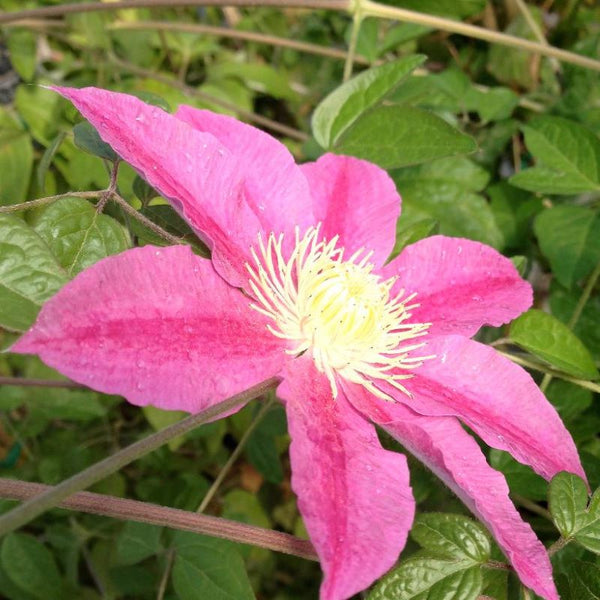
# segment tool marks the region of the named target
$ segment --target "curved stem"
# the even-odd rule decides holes
[[[129,499],[119,498],[107,495],[87,492],[79,492],[61,501],[56,505],[63,508],[130,521],[139,522],[207,535],[277,551],[314,561],[318,560],[316,553],[310,541],[301,539],[291,535],[225,519]],[[0,497],[15,500],[28,500],[38,498],[51,492],[56,488],[41,484],[4,478],[0,478]]]
[[[357,44],[363,17],[360,0],[355,0],[354,7],[354,11],[352,23],[351,35],[345,62],[343,76],[343,82],[349,80],[352,74],[356,52]]]
[[[139,441],[121,450],[35,497],[28,500],[18,507],[0,516],[0,537],[24,525],[42,513],[52,508],[74,493],[86,488],[137,459],[151,452],[176,437],[182,435],[203,424],[223,416],[238,408],[277,385],[279,380],[273,377],[202,411],[190,416]]]
[[[444,31],[450,32],[485,41],[536,53],[545,56],[554,57],[564,62],[595,70],[600,71],[600,61],[581,55],[514,36],[486,29],[462,22],[381,4],[367,0],[362,0],[364,15],[390,19],[423,25]]]

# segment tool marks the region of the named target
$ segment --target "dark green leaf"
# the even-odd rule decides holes
[[[481,592],[482,586],[482,579],[481,570],[478,565],[474,566],[471,560],[459,561],[461,560],[448,561],[431,558],[411,558],[384,576],[375,586],[373,590],[368,596],[368,600],[476,600]]]
[[[441,557],[462,560],[471,560],[479,563],[483,563],[490,559],[491,546],[489,538],[485,529],[472,519],[461,515],[442,513],[426,513],[417,515],[411,530],[411,537],[428,551]]]
[[[405,106],[380,106],[361,115],[339,138],[335,145],[335,151],[371,161],[387,169],[392,169],[454,155],[467,154],[475,151],[477,147],[475,141],[432,113],[418,109]]]
[[[158,553],[161,549],[160,536],[161,538],[162,528],[144,523],[131,522],[127,522],[117,539],[116,544],[116,549],[115,564],[120,565],[132,565]]]
[[[558,117],[543,116],[532,120],[528,125],[523,127],[527,147],[540,164],[533,168],[522,171],[511,178],[510,183],[518,187],[538,192],[552,194],[576,194],[588,191],[600,190],[600,139],[583,126],[573,121]]]
[[[576,532],[580,525],[580,519],[587,506],[588,496],[587,488],[585,482],[579,477],[573,474],[565,472],[561,472],[554,477],[550,483],[549,488],[549,507],[555,524],[563,537],[569,537]]]
[[[511,490],[515,493],[536,501],[544,501],[547,497],[547,482],[529,467],[516,461],[508,452],[492,449],[489,454],[491,466],[504,474]]]
[[[231,543],[210,537],[183,532],[177,532],[174,537],[174,544],[177,550],[173,571],[173,584],[179,600],[254,600],[255,597],[249,582],[242,559]]]
[[[413,55],[373,68],[363,72],[339,87],[325,98],[318,106],[313,114],[312,123],[313,134],[320,145],[324,148],[329,148],[333,146],[344,131],[354,123],[361,114],[378,104],[389,94],[418,66],[424,61],[425,57],[420,55]]]
[[[62,580],[55,562],[51,553],[42,543],[32,536],[20,533],[10,533],[4,538],[0,552],[0,559],[3,568],[8,577],[14,584],[39,600],[59,600],[63,599],[62,588]]]
[[[558,379],[554,379],[546,391],[546,396],[558,411],[563,421],[567,422],[571,421],[591,406],[593,393],[591,391],[563,380]]]
[[[0,215],[0,326],[17,331],[24,331],[32,324],[43,302],[59,290],[67,280],[66,275],[54,257],[46,244],[38,234],[21,220],[11,215]]]
[[[388,0],[384,3],[390,4],[411,10],[449,17],[462,18],[481,12],[485,6],[485,0]]]
[[[103,141],[95,128],[89,122],[85,121],[77,124],[73,127],[74,142],[77,147],[91,154],[113,162],[117,161],[119,157],[109,145]]]
[[[539,241],[541,250],[548,260],[556,277],[564,286],[569,287],[589,274],[600,260],[600,212],[595,212],[586,208],[568,205],[563,205],[541,212],[534,222],[534,229]]]
[[[266,435],[258,431],[252,433],[246,445],[246,453],[249,461],[265,478],[269,482],[277,484],[282,482],[283,478],[283,472],[276,444],[272,436]]]
[[[570,567],[568,574],[568,582],[570,594],[570,600],[600,600],[600,566],[591,562],[576,560]]]
[[[510,329],[510,339],[515,343],[558,369],[574,376],[586,379],[593,379],[599,376],[590,353],[580,340],[562,323],[550,314],[533,308],[522,315],[512,322]]]

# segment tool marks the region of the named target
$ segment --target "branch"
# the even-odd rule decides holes
[[[310,560],[319,560],[311,543],[286,533],[272,531],[259,527],[220,518],[134,500],[87,492],[79,492],[60,502],[57,506],[72,510],[115,518],[122,520],[139,522],[202,534],[256,546],[296,556]],[[30,500],[50,492],[55,488],[46,485],[4,478],[0,478],[0,497],[13,500]]]
[[[123,0],[118,2],[97,2],[64,4],[26,10],[7,12],[0,15],[0,24],[8,23],[28,19],[58,17],[69,14],[106,11],[115,11],[125,8],[166,8],[192,6],[236,6],[257,7],[270,6],[286,8],[323,9],[330,10],[347,11],[349,7],[349,0]]]
[[[246,390],[144,438],[69,478],[39,495],[28,500],[16,508],[0,516],[0,537],[24,525],[39,515],[55,506],[76,492],[86,488],[137,459],[151,452],[176,437],[184,434],[203,424],[225,416],[240,408],[252,399],[261,395],[278,384],[280,379],[272,377]]]

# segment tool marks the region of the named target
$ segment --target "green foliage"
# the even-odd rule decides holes
[[[557,319],[547,313],[533,308],[522,315],[512,322],[510,330],[510,339],[517,344],[530,352],[546,361],[556,368],[574,376],[589,379],[598,378],[598,371],[590,354],[581,341],[564,325]]]
[[[29,210],[0,214],[0,348],[7,348],[29,327],[45,301],[81,271],[105,257],[145,244],[171,243],[111,201],[100,205],[72,194],[107,189],[116,155],[74,109],[48,87],[95,85],[132,94],[172,112],[180,103],[227,113],[249,121],[252,113],[268,121],[260,126],[283,140],[298,161],[314,160],[325,150],[371,160],[388,170],[403,199],[393,254],[432,234],[464,237],[491,245],[513,260],[520,273],[534,285],[535,307],[508,326],[478,333],[478,340],[568,379],[553,378],[545,393],[571,431],[587,471],[592,492],[600,484],[600,412],[596,391],[600,363],[600,289],[597,280],[582,304],[583,293],[600,260],[600,81],[596,72],[562,63],[559,72],[547,58],[423,26],[369,17],[362,22],[353,77],[342,84],[343,60],[276,44],[233,39],[225,35],[242,30],[319,45],[328,51],[348,48],[351,20],[344,13],[318,10],[296,12],[275,7],[252,7],[225,12],[212,6],[72,14],[43,29],[32,21],[1,29],[0,56],[6,47],[13,71],[0,74],[0,208],[56,194],[60,198]],[[0,597],[9,599],[153,600],[164,576],[165,599],[310,600],[317,597],[321,577],[317,563],[241,545],[130,521],[125,522],[60,510],[47,513],[29,527],[0,541]],[[86,389],[0,386],[0,476],[54,484],[185,415],[148,406],[138,409],[117,398]],[[508,571],[489,568],[489,560],[504,560],[484,529],[460,512],[460,501],[411,461],[411,485],[419,506],[410,540],[397,567],[366,593],[371,600],[515,600],[522,592]],[[522,513],[548,548],[562,534],[568,545],[552,557],[562,600],[596,600],[600,596],[600,497],[597,489],[590,500],[586,484],[572,474],[561,473],[549,484],[507,453],[483,447],[491,466],[503,473]],[[228,419],[198,428],[95,485],[93,491],[195,511],[257,414],[253,405]],[[250,436],[208,507],[207,514],[307,536],[290,483],[289,443],[284,410],[279,406],[269,411]],[[594,26],[600,20],[600,9],[593,2],[526,3],[550,44],[598,59],[600,38]],[[479,24],[527,38],[536,39],[524,16],[511,12],[511,4],[483,0],[386,0],[385,4]],[[169,203],[123,162],[116,182],[119,195],[154,224],[208,258],[209,250]],[[54,380],[57,384],[65,379],[34,357],[0,354],[0,376]],[[143,25],[149,17],[165,25],[226,25],[220,36],[159,29]],[[3,12],[25,8],[18,0],[4,0]],[[555,529],[543,513],[548,492]],[[278,131],[277,123],[297,131],[289,136]],[[170,577],[166,565],[171,550],[174,558]],[[55,0],[42,0],[39,7],[59,5]],[[0,513],[15,504],[0,500]],[[541,382],[542,371],[530,371]]]
[[[472,520],[459,515],[428,513],[417,516],[410,535],[424,549],[422,554],[402,562],[398,568],[392,570],[380,580],[368,597],[369,600],[425,600],[429,598],[442,598],[446,600],[476,600],[482,591],[483,579],[481,566],[490,558],[491,547],[488,535],[482,527]]]

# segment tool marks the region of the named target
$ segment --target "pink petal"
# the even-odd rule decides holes
[[[258,220],[246,202],[242,169],[237,158],[210,134],[203,134],[159,108],[148,105],[133,96],[94,88],[75,89],[53,88],[73,103],[81,113],[98,131],[100,135],[125,161],[129,163],[153,186],[169,199],[213,251],[213,260],[218,271],[235,286],[246,286],[248,279],[244,264],[250,258],[249,247],[256,243],[256,236],[260,228]]]
[[[334,401],[327,379],[315,369],[312,359],[305,356],[292,361],[284,374],[284,381],[278,389],[278,395],[285,400],[291,438],[292,486],[299,499],[299,507],[312,541],[318,553],[325,576],[321,589],[321,600],[343,600],[367,587],[393,565],[404,545],[414,516],[414,508],[405,456],[381,449],[374,427],[352,408],[341,394]]]
[[[200,110],[185,105],[179,107],[174,115],[199,131],[211,134],[236,157],[243,173],[247,200],[265,232],[283,233],[294,240],[294,227],[298,226],[303,231],[314,222],[312,214],[312,200],[308,183],[287,148],[275,138],[258,129],[229,116],[217,114],[207,110]]]
[[[414,398],[398,393],[393,396],[420,414],[437,416],[452,415],[458,417],[478,434],[489,445],[509,452],[519,461],[529,465],[547,480],[563,470],[585,477],[574,442],[554,408],[546,399],[528,373],[490,347],[460,336],[426,336],[427,346],[421,350],[427,355],[432,354],[437,358],[428,360],[414,370],[414,377],[403,382]]]
[[[383,169],[369,162],[351,157],[325,154],[318,161],[302,165],[303,174],[307,177],[315,204],[314,208],[315,220],[323,223],[322,232],[325,238],[330,239],[338,233],[340,237],[340,245],[346,249],[348,257],[361,248],[374,251],[372,262],[377,266],[382,266],[394,247],[396,234],[396,222],[400,213],[401,201],[393,181]]]
[[[421,306],[412,311],[414,321],[433,323],[429,331],[434,334],[456,333],[470,337],[484,324],[498,326],[513,319],[531,306],[533,297],[530,285],[520,277],[516,269],[509,260],[490,247],[470,240],[440,236],[434,236],[420,241],[405,248],[400,255],[383,268],[382,273],[386,278],[398,276],[395,290],[403,289],[410,293],[417,292],[416,300]]]
[[[544,546],[536,537],[529,524],[523,521],[508,496],[509,490],[503,475],[488,466],[484,456],[475,440],[463,430],[457,420],[451,417],[427,417],[418,415],[401,404],[394,404],[376,399],[360,386],[344,383],[344,388],[352,404],[364,414],[380,424],[408,450],[443,480],[446,484],[489,529],[510,561],[522,582],[547,600],[559,600],[552,578],[552,567]]]
[[[264,318],[249,307],[249,300],[238,290],[228,285],[214,270],[211,262],[194,255],[188,247],[176,246],[160,249],[150,245],[104,259],[80,274],[44,305],[36,323],[11,349],[18,353],[36,353],[48,364],[73,379],[103,392],[123,395],[132,403],[140,405],[150,404],[172,410],[199,411],[276,374],[280,369],[285,355],[280,341],[267,331]]]

